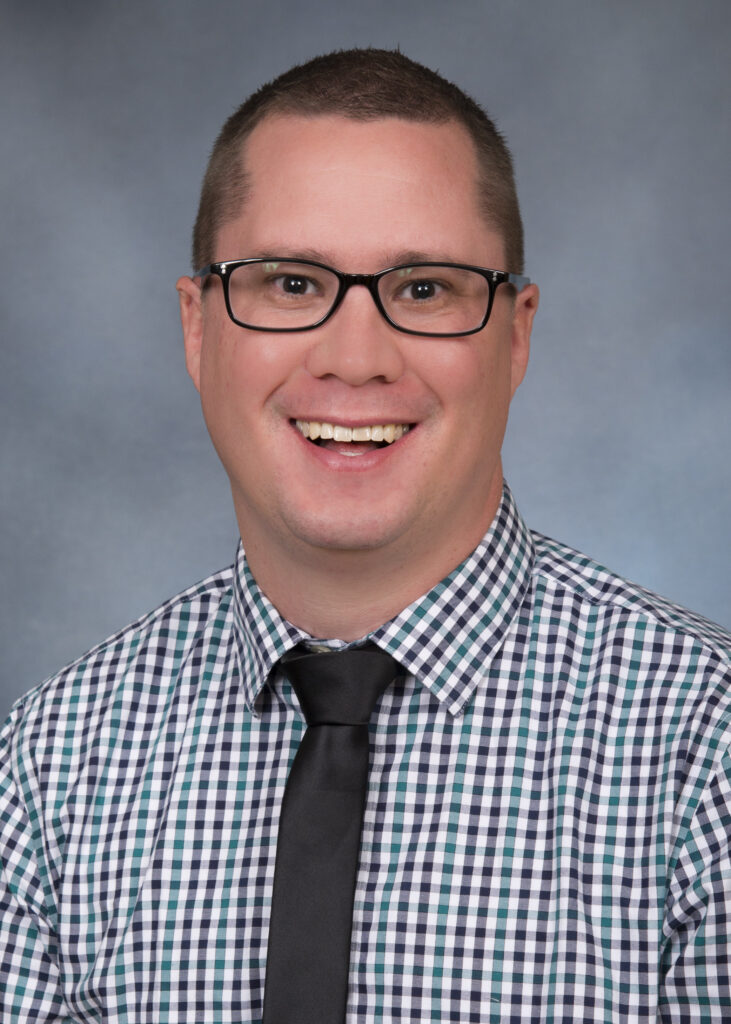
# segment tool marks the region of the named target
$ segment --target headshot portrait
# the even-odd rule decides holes
[[[3,192],[6,372],[3,376],[3,668],[0,699],[0,1019],[14,1024],[117,1021],[138,1024],[355,1024],[359,1022],[723,1022],[731,1018],[731,589],[728,584],[728,522],[731,503],[727,258],[731,14],[720,0],[622,5],[476,3],[364,6],[225,3],[159,3],[16,9],[5,15]]]

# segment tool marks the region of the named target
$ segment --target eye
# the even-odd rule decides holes
[[[279,287],[283,292],[293,295],[302,295],[311,294],[316,290],[314,282],[303,275],[287,274],[273,279],[273,283]]]
[[[411,284],[406,286],[403,291],[406,298],[410,299],[414,299],[418,301],[422,299],[432,299],[438,294],[439,286],[435,281],[428,281],[416,281]]]
[[[435,280],[427,278],[423,278],[410,281],[401,288],[400,295],[402,300],[419,303],[437,298],[443,293],[444,288],[442,284]]]

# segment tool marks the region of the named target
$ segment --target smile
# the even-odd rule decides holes
[[[324,441],[331,440],[342,443],[361,443],[365,442],[380,443],[387,445],[398,440],[411,429],[409,424],[381,424],[369,426],[351,427],[331,423],[314,421],[306,421],[297,419],[294,424],[303,436],[311,441]]]

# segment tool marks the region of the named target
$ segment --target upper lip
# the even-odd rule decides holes
[[[414,422],[406,417],[399,415],[389,417],[380,415],[371,418],[363,417],[355,418],[351,416],[337,417],[330,415],[304,415],[291,416],[291,422],[299,421],[324,423],[353,428],[394,424],[414,426]]]

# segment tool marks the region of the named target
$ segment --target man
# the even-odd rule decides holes
[[[370,718],[369,774],[344,956],[346,989],[331,1018],[354,1021],[728,1021],[731,786],[728,637],[718,628],[613,576],[581,555],[526,530],[503,478],[499,454],[510,401],[525,372],[538,292],[522,275],[522,233],[508,149],[488,118],[454,86],[397,53],[365,50],[333,54],[296,68],[259,91],[225,125],[209,162],[194,236],[194,275],[178,281],[186,358],[214,444],[228,473],[242,541],[234,566],[197,585],[101,645],[17,704],[5,733],[1,955],[6,978],[2,1021],[240,1022],[325,1020],[335,997],[323,994],[321,1011],[287,994],[287,973],[318,957],[298,930],[319,925],[298,920],[296,880],[281,881],[287,780],[314,727],[299,691],[292,651],[343,651],[395,659]],[[314,896],[314,916],[326,920],[341,886],[333,876],[332,894]],[[294,858],[309,879],[306,849]]]

